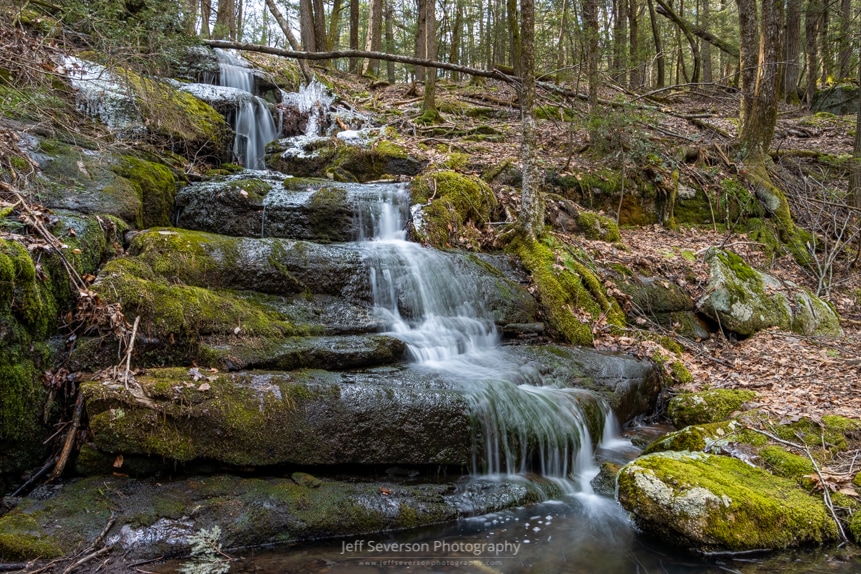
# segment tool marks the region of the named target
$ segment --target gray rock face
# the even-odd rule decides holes
[[[760,330],[775,326],[801,334],[837,336],[842,335],[838,317],[831,307],[808,290],[790,282],[782,282],[767,274],[754,270],[735,254],[713,249],[706,254],[706,260],[710,266],[710,280],[705,294],[697,303],[698,309],[721,324],[723,328],[744,336],[749,336]]]
[[[124,555],[112,563],[111,570],[124,572],[122,559],[128,564],[141,560],[189,553],[190,535],[217,525],[222,531],[221,543],[227,548],[257,546],[381,532],[433,524],[536,502],[560,494],[551,485],[512,480],[412,483],[408,485],[395,480],[342,482],[295,473],[292,478],[243,478],[226,475],[155,481],[100,477],[77,480],[58,488],[45,500],[28,499],[0,520],[0,530],[9,535],[0,538],[0,555],[9,556],[7,542],[21,543],[16,547],[30,549],[14,555],[19,559],[46,558],[69,553],[92,544],[112,515],[116,520],[104,540]]]
[[[245,174],[189,185],[178,193],[176,201],[176,224],[181,227],[233,236],[285,238],[321,242],[346,242],[354,239],[357,235],[353,204],[346,189],[331,185],[310,184],[306,187],[284,185],[284,177],[270,172],[260,172],[252,180]]]
[[[847,84],[841,84],[822,90],[816,92],[813,96],[811,104],[811,112],[825,112],[837,115],[844,115],[857,112],[858,106],[859,90],[858,86]]]
[[[434,464],[469,465],[471,451],[469,407],[461,392],[438,388],[411,388],[373,384],[358,376],[319,371],[302,371],[291,373],[255,373],[205,376],[185,369],[154,370],[138,380],[147,398],[142,400],[121,386],[93,382],[84,385],[91,430],[96,446],[104,452],[155,455],[179,461],[208,459],[239,466],[369,464]],[[397,371],[387,374],[396,379]]]

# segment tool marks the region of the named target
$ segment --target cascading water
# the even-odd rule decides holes
[[[443,253],[406,241],[406,226],[409,209],[409,196],[406,189],[392,185],[368,186],[365,193],[355,197],[362,252],[369,264],[376,311],[383,315],[392,333],[404,341],[418,369],[431,369],[449,378],[466,391],[473,409],[475,428],[473,473],[478,474],[514,474],[537,473],[553,480],[567,492],[592,492],[588,482],[595,474],[592,444],[593,431],[603,438],[613,436],[616,422],[611,412],[598,398],[586,391],[542,385],[541,377],[526,365],[521,364],[499,346],[499,336],[493,320],[468,282],[468,277]]]
[[[279,132],[265,100],[254,95],[254,78],[253,71],[247,62],[240,58],[222,50],[216,50],[219,62],[219,82],[221,86],[234,88],[247,93],[251,96],[238,102],[238,106],[231,119],[235,135],[233,153],[245,167],[252,169],[264,169],[263,159],[266,144],[275,139]]]

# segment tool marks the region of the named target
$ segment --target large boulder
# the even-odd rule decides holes
[[[675,427],[680,428],[696,424],[704,424],[723,421],[728,419],[734,411],[741,409],[744,404],[756,397],[756,392],[748,390],[722,389],[713,389],[695,393],[683,393],[670,399],[668,407],[668,415]]]
[[[824,112],[839,115],[854,114],[858,111],[859,86],[852,84],[838,84],[815,92],[811,102],[811,112],[816,113]]]
[[[109,568],[126,571],[120,564],[189,553],[192,535],[219,525],[222,533],[221,543],[227,548],[260,546],[368,534],[423,526],[525,505],[559,495],[550,483],[541,484],[518,480],[480,480],[441,483],[433,478],[424,483],[399,481],[395,476],[376,481],[339,481],[297,472],[291,476],[272,478],[245,478],[226,475],[194,477],[180,480],[141,480],[104,476],[76,480],[27,499],[0,519],[0,561],[18,561],[67,555],[94,543],[107,522],[112,521],[104,542],[119,554]]]
[[[286,238],[328,243],[349,241],[357,238],[355,205],[348,188],[321,180],[309,181],[303,185],[302,179],[277,177],[271,172],[264,172],[252,177],[242,174],[189,185],[178,193],[176,201],[177,212],[176,225],[186,228],[234,236]]]
[[[144,397],[119,385],[96,381],[82,384],[94,442],[101,451],[118,454],[148,454],[179,461],[208,459],[239,466],[364,464],[437,464],[468,465],[471,459],[469,406],[462,393],[446,389],[399,388],[393,384],[362,383],[351,375],[309,370],[292,373],[210,374],[188,369],[153,370],[138,380]],[[387,374],[396,382],[397,372]]]
[[[769,275],[753,269],[736,254],[712,248],[705,256],[710,268],[710,280],[705,293],[697,302],[698,309],[719,323],[725,329],[748,337],[760,330],[775,327],[807,335],[842,336],[838,315],[830,306],[808,290],[789,281],[780,281]]]
[[[618,498],[623,507],[632,513],[637,524],[645,531],[667,540],[702,550],[720,550],[741,551],[759,549],[779,549],[813,543],[819,544],[837,539],[837,529],[820,497],[812,496],[793,481],[778,477],[734,458],[711,455],[699,452],[663,452],[643,456],[623,467],[618,476]]]

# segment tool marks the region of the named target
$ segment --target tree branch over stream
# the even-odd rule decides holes
[[[489,70],[407,56],[371,51],[349,49],[324,52],[312,52],[289,50],[249,43],[243,43],[220,40],[204,40],[205,44],[215,48],[223,48],[262,53],[301,60],[327,60],[345,58],[364,58],[381,60],[460,72],[470,75],[497,79],[520,87],[521,78],[506,74],[497,69]],[[684,119],[693,120],[712,116],[712,114],[678,114],[664,107],[635,104],[599,99],[598,104],[614,107],[626,107],[643,110],[656,111]],[[588,95],[548,83],[538,81],[536,85],[545,90],[567,97],[588,101]]]

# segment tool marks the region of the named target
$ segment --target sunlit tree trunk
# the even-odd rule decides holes
[[[563,70],[565,66],[565,34],[568,28],[568,0],[563,0],[561,20],[558,38],[556,48],[556,69],[555,80],[556,84],[561,84],[563,75]]]
[[[588,99],[590,111],[593,114],[597,113],[598,93],[598,85],[599,81],[598,72],[599,46],[599,37],[598,0],[585,0],[583,17],[585,25],[586,63],[588,83]]]
[[[425,31],[424,35],[425,43],[424,51],[425,57],[429,60],[436,60],[436,33],[435,10],[435,0],[427,0],[424,2],[425,14]],[[422,108],[425,115],[430,118],[436,116],[435,93],[435,85],[437,72],[435,68],[427,68],[425,71],[425,83]]]
[[[385,11],[386,15],[385,20],[385,49],[387,53],[395,53],[395,39],[393,27],[393,22],[394,18],[392,0],[385,0]],[[388,82],[393,84],[396,80],[395,73],[395,63],[392,61],[387,61],[387,78]]]
[[[461,44],[463,21],[463,5],[462,0],[456,0],[454,21],[452,26],[451,49],[449,56],[449,63],[460,63],[460,53],[462,49]],[[452,81],[458,82],[460,78],[458,72],[454,71],[451,74]]]
[[[382,40],[382,0],[370,0],[369,7],[369,16],[365,47],[365,51],[380,51]],[[365,61],[363,69],[363,73],[376,76],[379,71],[379,60],[374,60],[370,59]]]
[[[332,11],[330,15],[329,26],[327,36],[327,45],[332,49],[336,49],[339,45],[340,21],[343,5],[342,0],[333,0]]]
[[[506,12],[510,45],[510,56],[515,76],[521,76],[522,72],[522,60],[521,56],[522,52],[522,44],[520,30],[518,26],[518,19],[517,0],[507,0],[506,5]]]
[[[426,38],[427,24],[426,19],[427,15],[426,4],[435,0],[418,0],[417,24],[416,35],[416,43],[415,56],[418,58],[427,59],[427,51],[426,53],[427,43]],[[424,82],[427,70],[423,67],[415,67],[415,80],[418,82]]]

